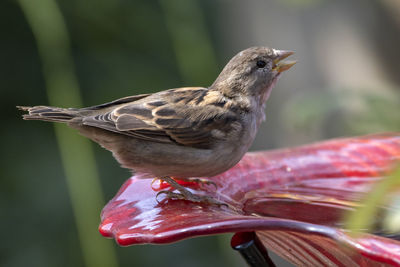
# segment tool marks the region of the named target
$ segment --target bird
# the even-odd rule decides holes
[[[283,72],[292,67],[297,61],[282,61],[295,52],[260,46],[245,49],[234,56],[226,65],[213,83],[208,87],[186,87],[170,89],[149,94],[143,94],[125,97],[103,104],[82,108],[65,108],[46,106],[17,106],[17,108],[26,112],[22,119],[65,123],[111,152],[122,167],[130,169],[146,178],[159,179],[169,184],[172,190],[164,190],[158,193],[167,195],[167,199],[182,199],[194,202],[203,202],[215,204],[219,202],[205,195],[196,195],[176,181],[181,180],[211,183],[207,178],[223,173],[239,162],[254,141],[260,125],[265,119],[265,106],[273,88]]]

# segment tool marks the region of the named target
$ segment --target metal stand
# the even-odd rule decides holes
[[[232,248],[238,251],[250,267],[276,267],[276,266],[271,259],[268,254],[268,252],[254,232],[241,232],[239,233],[235,233],[231,240],[231,244]]]

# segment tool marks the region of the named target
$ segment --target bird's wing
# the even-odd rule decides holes
[[[139,100],[146,97],[150,96],[152,94],[141,94],[139,95],[129,96],[118,99],[110,102],[94,106],[92,106],[80,109],[81,110],[97,110],[106,108],[118,105],[135,101]]]
[[[107,112],[83,118],[83,124],[108,130],[146,140],[165,143],[176,143],[184,146],[188,146],[200,148],[210,148],[215,140],[222,140],[228,137],[234,131],[238,131],[241,125],[236,114],[232,109],[228,109],[224,106],[229,105],[229,100],[225,99],[220,93],[203,88],[181,88],[179,89],[173,89],[154,94],[148,97],[121,105]]]

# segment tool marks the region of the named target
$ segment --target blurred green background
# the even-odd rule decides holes
[[[158,1],[140,0],[57,0],[1,0],[0,5],[0,84],[2,124],[0,143],[2,151],[0,165],[0,225],[1,229],[0,266],[245,266],[244,262],[229,246],[229,235],[191,239],[170,245],[118,247],[113,240],[102,238],[97,230],[102,206],[113,197],[121,185],[130,175],[129,171],[120,168],[109,152],[89,142],[62,126],[55,127],[50,123],[23,121],[14,106],[48,104],[66,106],[86,106],[102,103],[124,96],[186,86],[209,86],[226,62],[238,51],[254,45],[265,45],[280,49],[294,50],[298,64],[284,75],[274,90],[267,105],[267,120],[262,126],[251,150],[270,149],[296,145],[328,138],[400,130],[400,2],[396,0],[253,0],[249,1],[231,0],[162,0]]]

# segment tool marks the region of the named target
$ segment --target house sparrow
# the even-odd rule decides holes
[[[158,178],[168,183],[180,192],[162,191],[170,198],[176,198],[199,202],[217,203],[209,197],[194,194],[178,183],[173,178],[186,180],[196,177],[209,177],[222,173],[238,163],[253,142],[260,124],[265,118],[264,110],[266,101],[282,72],[294,65],[296,61],[284,62],[280,61],[294,52],[262,47],[252,47],[240,52],[229,61],[215,81],[210,87],[187,87],[167,90],[152,94],[144,94],[126,97],[107,103],[85,108],[62,108],[45,106],[17,107],[29,113],[22,116],[26,120],[39,120],[65,123],[112,152],[114,156],[122,166],[144,174],[148,178]]]

